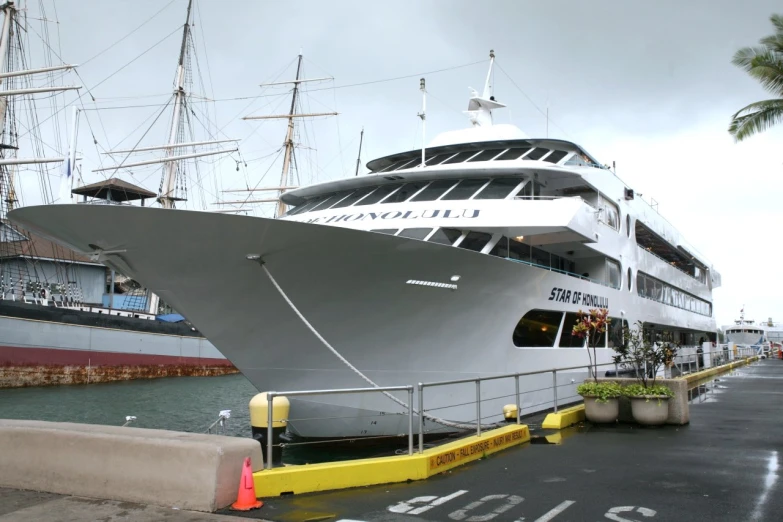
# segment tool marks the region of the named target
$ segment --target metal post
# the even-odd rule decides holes
[[[481,406],[480,401],[480,380],[478,379],[474,382],[476,382],[476,403],[477,425],[477,436],[481,436]]]
[[[521,411],[520,396],[519,379],[519,375],[515,375],[515,395],[516,399],[515,399],[517,410],[516,421],[518,425],[521,424]]]
[[[700,370],[699,356],[698,352],[696,355],[696,362],[697,372],[701,371]]]
[[[272,461],[273,449],[273,404],[274,392],[267,392],[268,409],[267,444],[267,454],[266,469],[272,469],[273,465]]]
[[[408,454],[409,456],[413,454],[413,386],[410,386],[408,390]]]
[[[553,386],[554,408],[554,413],[557,413],[558,409],[557,383],[556,374],[556,369],[553,369],[552,372]]]
[[[419,415],[419,433],[418,437],[419,449],[419,454],[423,453],[423,447],[424,443],[423,439],[424,433],[424,402],[423,393],[424,387],[421,381],[418,385],[418,393]]]

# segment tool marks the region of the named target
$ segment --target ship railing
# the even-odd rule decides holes
[[[650,254],[655,257],[693,279],[705,285],[707,284],[706,277],[706,272],[701,272],[705,275],[703,280],[690,273],[686,271],[655,253],[643,247],[637,243],[637,247],[643,251]]]
[[[408,419],[408,455],[413,455],[413,396],[414,388],[411,384],[407,386],[395,386],[360,388],[331,389],[313,390],[306,390],[282,392],[276,391],[267,392],[267,408],[268,414],[267,423],[265,468],[270,470],[274,466],[273,457],[273,426],[275,421],[273,417],[273,401],[275,397],[282,396],[287,398],[323,395],[357,394],[374,393],[387,393],[397,391],[407,391],[408,395],[408,401],[406,406]]]
[[[545,265],[538,264],[531,261],[506,257],[507,260],[520,263],[527,264],[527,265],[562,274],[585,281],[601,285],[610,288],[619,289],[619,287],[597,279],[595,279],[571,272]]]
[[[700,371],[725,365],[738,360],[746,359],[755,355],[766,354],[769,352],[769,344],[753,346],[748,346],[736,345],[733,347],[729,344],[718,344],[715,350],[711,350],[678,355],[673,358],[671,366],[672,376],[674,377],[683,376]],[[673,375],[676,370],[677,375]]]

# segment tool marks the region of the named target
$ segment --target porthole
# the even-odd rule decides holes
[[[631,233],[631,221],[630,214],[627,214],[626,217],[626,227],[627,235],[630,239]]]
[[[632,271],[630,267],[629,267],[627,271],[628,280],[627,282],[628,286],[628,290],[631,291],[632,289]]]

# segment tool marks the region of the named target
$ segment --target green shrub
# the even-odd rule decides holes
[[[618,383],[612,382],[586,382],[577,386],[577,393],[582,396],[596,397],[596,402],[604,403],[608,401],[608,399],[617,398],[622,395],[622,388]]]
[[[675,393],[667,387],[662,385],[656,385],[645,387],[640,384],[632,384],[624,387],[622,393],[628,397],[658,396],[673,397]]]

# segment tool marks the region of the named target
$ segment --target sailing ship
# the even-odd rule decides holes
[[[62,248],[29,230],[15,226],[7,221],[6,213],[18,205],[17,168],[36,167],[43,201],[50,204],[56,196],[50,185],[48,164],[63,172],[59,194],[61,202],[70,201],[73,195],[82,195],[85,203],[108,203],[121,206],[156,195],[149,191],[115,178],[73,189],[73,180],[77,174],[76,136],[78,111],[73,109],[68,153],[57,157],[19,157],[18,151],[24,148],[19,135],[32,134],[32,152],[38,153],[45,148],[60,150],[58,144],[47,141],[58,137],[58,132],[42,133],[36,120],[21,122],[23,115],[36,115],[35,94],[56,94],[82,87],[54,85],[55,74],[74,69],[71,64],[53,65],[48,54],[46,68],[18,69],[29,61],[25,51],[26,10],[20,9],[15,1],[7,1],[2,7],[4,17],[0,37],[0,111],[2,133],[0,148],[1,213],[0,263],[0,388],[68,383],[97,382],[176,375],[213,375],[237,372],[230,362],[187,321],[159,321],[157,302],[149,292],[143,292],[121,275],[111,272],[110,292],[106,292],[107,270],[98,260]],[[190,5],[183,34],[175,96],[172,139],[165,149],[168,153],[164,163],[168,182],[161,198],[164,206],[172,206],[178,161],[184,159],[174,151],[187,145],[176,141],[181,134],[184,99],[184,54],[189,47]],[[60,99],[53,96],[48,99],[56,126]],[[124,284],[129,287],[128,294],[114,295],[114,288]],[[44,24],[50,22],[42,11],[39,17]],[[115,306],[121,299],[130,297],[123,306]],[[44,49],[51,50],[50,42],[44,42]]]
[[[368,162],[369,173],[288,190],[279,198],[285,212],[279,219],[136,207],[44,206],[13,211],[11,219],[78,251],[100,256],[107,265],[142,282],[190,319],[258,389],[291,390],[400,385],[588,365],[588,353],[570,331],[579,309],[607,308],[613,323],[597,349],[599,363],[610,361],[624,328],[639,321],[652,339],[675,339],[684,354],[696,351],[700,337],[716,341],[711,291],[721,284],[720,274],[664,217],[582,147],[568,140],[529,137],[514,125],[493,123],[493,112],[506,106],[495,97],[490,82],[495,53],[490,53],[490,70],[481,93],[473,92],[468,104],[469,127],[437,135],[426,147],[392,154]],[[396,435],[407,431],[406,396],[377,394],[292,398],[288,430],[303,437],[328,438]],[[476,419],[475,385],[427,388],[424,406],[446,424],[426,418],[426,432],[487,420]],[[523,414],[552,407],[551,374],[522,380]],[[508,382],[490,381],[482,385],[482,411],[498,416],[512,391]],[[587,370],[557,373],[561,404],[576,396],[574,386],[586,376]],[[426,122],[426,87],[422,80],[422,122]]]

